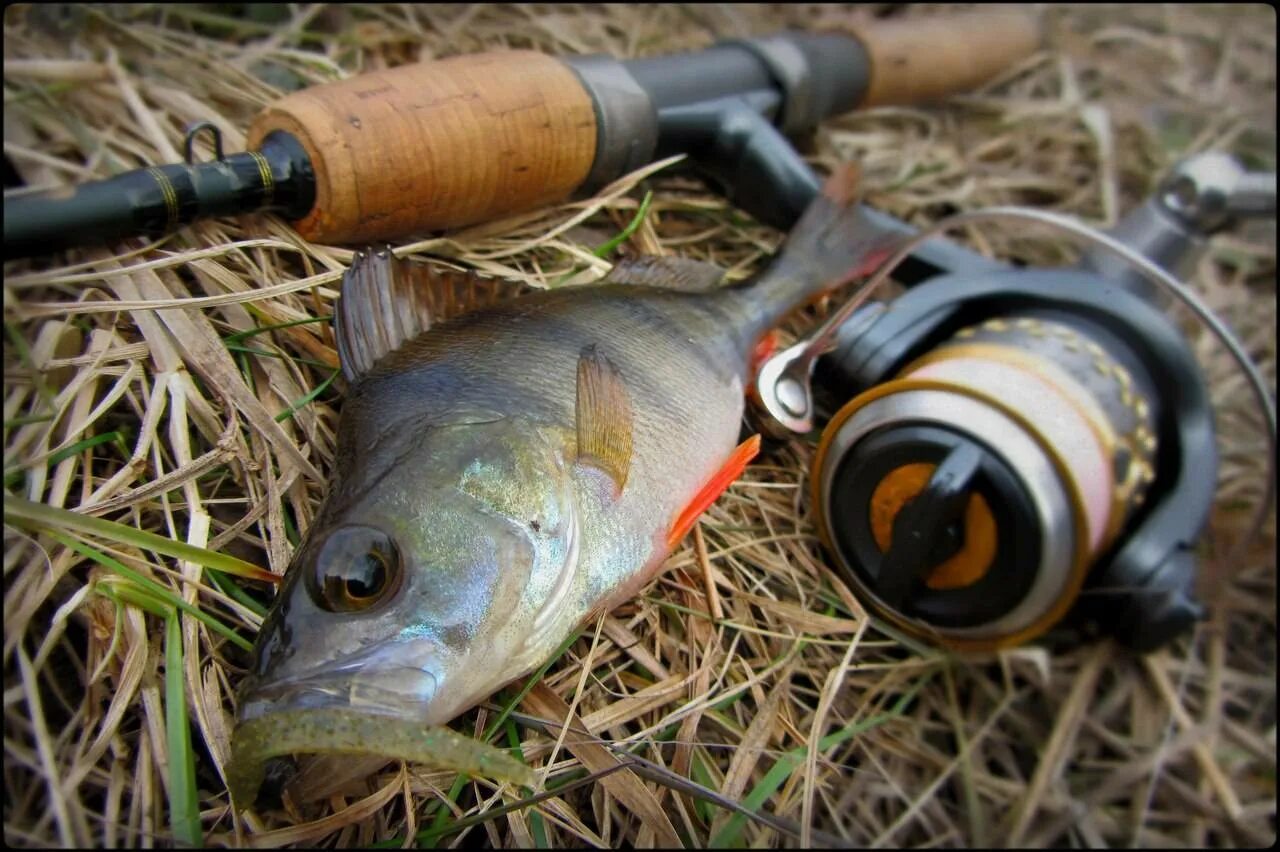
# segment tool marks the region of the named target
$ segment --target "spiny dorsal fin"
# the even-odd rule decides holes
[[[484,278],[473,273],[433,268],[425,264],[395,257],[389,247],[357,252],[351,266],[344,275],[341,293],[335,312],[335,332],[341,365],[347,380],[352,381],[365,373],[381,358],[437,323],[495,301],[501,290],[501,280]]]
[[[577,451],[579,462],[596,467],[612,479],[620,493],[627,481],[632,453],[632,409],[628,391],[618,368],[592,344],[581,351],[577,368],[576,413]]]
[[[619,261],[601,283],[650,286],[687,292],[704,292],[717,289],[724,275],[724,271],[714,264],[686,258],[640,255],[624,258]]]

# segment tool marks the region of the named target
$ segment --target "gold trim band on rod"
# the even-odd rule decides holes
[[[265,157],[260,153],[256,151],[251,151],[247,152],[254,160],[258,167],[262,181],[264,192],[264,196],[261,203],[264,207],[270,205],[273,200],[275,187],[274,180],[269,164]]]
[[[166,230],[171,230],[177,225],[179,213],[177,191],[167,176],[158,167],[150,167],[146,170],[157,182],[160,186],[166,209]]]

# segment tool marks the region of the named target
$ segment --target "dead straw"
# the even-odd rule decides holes
[[[544,773],[534,797],[399,761],[322,796],[234,816],[228,806],[224,768],[245,652],[272,594],[270,585],[224,574],[211,551],[281,573],[324,492],[343,389],[327,319],[351,250],[309,244],[272,216],[202,222],[154,245],[136,242],[5,264],[5,843],[12,845],[175,846],[194,820],[206,845],[765,845],[1266,845],[1275,841],[1275,519],[1239,563],[1213,558],[1234,544],[1260,494],[1258,418],[1231,363],[1203,332],[1186,323],[1215,400],[1221,461],[1219,495],[1200,570],[1211,619],[1166,652],[1141,659],[1111,643],[959,661],[904,640],[867,614],[825,567],[804,494],[813,444],[799,439],[772,447],[706,515],[660,579],[569,646],[515,708],[514,690],[457,719],[455,728],[479,734],[507,707],[491,734]],[[29,187],[53,187],[176,158],[187,123],[213,120],[236,151],[252,114],[287,90],[375,68],[498,47],[647,56],[707,46],[713,40],[885,14],[928,17],[944,8],[691,5],[526,6],[520,5],[254,6],[235,18],[222,7],[9,5],[5,11],[5,152]],[[1275,17],[1265,7],[1045,6],[1048,46],[981,90],[931,107],[884,107],[828,122],[808,150],[818,170],[856,159],[871,204],[918,226],[983,205],[1026,204],[1112,225],[1178,157],[1217,147],[1258,168],[1275,169]],[[404,245],[398,251],[512,280],[519,290],[595,280],[623,253],[679,254],[719,263],[736,280],[757,269],[782,238],[665,164],[622,180],[596,196]],[[1275,224],[1253,223],[1211,239],[1193,282],[1275,381]],[[959,235],[977,250],[1034,264],[1070,263],[1076,248],[1009,227]],[[117,525],[95,529],[32,525],[10,513],[11,496]],[[186,767],[170,713],[180,684],[193,749]],[[118,527],[189,546],[175,553]],[[813,313],[784,329],[784,343],[813,322]]]

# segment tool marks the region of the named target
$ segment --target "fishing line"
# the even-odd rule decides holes
[[[582,778],[496,808],[486,810],[471,817],[463,819],[439,830],[425,829],[417,834],[431,834],[437,838],[456,833],[502,816],[508,813],[530,807],[548,799],[554,798],[601,779],[621,770],[629,768],[627,762],[621,762],[616,765],[592,772]]]
[[[604,746],[622,762],[618,768],[629,768],[652,781],[675,790],[689,794],[768,826],[799,840],[801,833],[800,827],[795,821],[772,814],[764,810],[752,811],[739,803],[682,776],[658,764],[630,753],[619,746],[567,724],[512,711],[510,717],[531,726],[541,727],[550,736],[560,736],[552,732],[557,730],[571,731],[584,737],[582,741]],[[818,829],[811,829],[811,836],[832,848],[848,848],[852,841]],[[568,739],[559,739],[560,744],[567,743]]]
[[[652,746],[656,747],[685,745],[713,750],[738,751],[742,747],[736,743],[726,742],[722,743],[692,739],[660,739],[649,737],[641,738],[608,739],[589,734],[580,739],[566,738],[564,742],[565,746],[572,745],[601,744],[627,754],[624,750],[629,747],[644,746]],[[548,721],[513,710],[508,717],[532,727]],[[751,750],[778,760],[788,754],[790,749],[761,747]],[[825,768],[841,771],[851,769],[820,755],[819,761]],[[559,765],[563,767],[576,761],[576,758],[561,758]],[[496,704],[484,703],[478,706],[491,710],[499,709]],[[855,772],[866,771],[854,768]]]

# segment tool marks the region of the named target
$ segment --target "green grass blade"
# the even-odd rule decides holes
[[[62,533],[52,530],[45,530],[51,537],[82,555],[127,578],[150,594],[151,596],[192,615],[211,629],[219,633],[247,651],[252,651],[253,644],[216,618],[191,605],[158,583],[129,568],[118,561]]]
[[[282,516],[286,533],[286,537],[290,544],[295,548],[299,547],[300,535],[293,520],[292,509],[287,505],[283,507]]]
[[[311,391],[298,400],[291,404],[289,408],[275,416],[275,421],[280,422],[293,416],[296,411],[308,404],[327,389],[337,377],[341,371],[340,369],[334,369],[327,379]]]
[[[325,369],[333,369],[330,365],[311,359],[303,358],[227,342],[226,347],[230,352],[255,355],[274,358]]]
[[[613,238],[593,250],[593,255],[603,257],[612,251],[636,231],[647,214],[652,201],[652,191],[647,191],[633,219]],[[582,271],[586,267],[576,266],[559,278],[550,286],[555,287],[560,285]]]
[[[419,848],[435,848],[437,838],[448,833],[453,827],[453,814],[450,808],[442,804],[436,814],[431,826],[418,833],[416,838]],[[455,803],[466,784],[467,780],[465,776],[458,774],[446,797],[451,802]]]
[[[652,191],[646,191],[636,214],[626,227],[614,237],[592,251],[594,255],[602,258],[611,252],[624,241],[634,234],[643,221],[649,210],[653,196]]]
[[[211,570],[206,575],[217,589],[261,617],[265,617],[269,608],[259,602],[233,581],[216,571]]]
[[[181,621],[176,612],[172,612],[166,622],[165,649],[165,713],[169,763],[169,816],[175,844],[200,848],[203,840],[199,811],[199,799],[195,778],[194,758],[189,721],[186,708]]]
[[[535,848],[542,849],[549,849],[551,847],[547,833],[546,822],[540,813],[535,811],[529,815],[530,826],[530,830],[534,840]]]
[[[7,430],[13,428],[40,422],[47,422],[52,420],[54,415],[49,412],[44,414],[36,414],[24,416],[20,416],[3,422],[3,428]]]
[[[47,466],[53,466],[85,450],[116,439],[120,437],[120,433],[116,431],[111,431],[84,439],[53,454],[46,461]]]
[[[53,408],[54,395],[46,383],[43,374],[36,366],[27,342],[22,333],[10,322],[4,321],[4,329],[17,355],[21,364],[32,371],[32,381],[37,392],[46,403]]]
[[[534,840],[535,848],[550,848],[547,837],[545,822],[541,814],[534,810],[528,816],[530,827],[530,832]],[[512,753],[522,762],[525,762],[521,746],[519,732],[514,720],[508,718],[505,723],[505,728]],[[532,795],[532,789],[525,788],[526,794]]]
[[[247,353],[231,350],[234,356],[235,361],[245,382],[246,386],[250,388],[251,392],[255,392],[253,377]]]
[[[764,777],[740,803],[749,811],[758,811],[781,787],[796,769],[804,764],[807,754],[806,747],[799,747],[782,755],[769,770]],[[852,737],[866,732],[901,715],[914,697],[933,676],[931,671],[899,698],[889,710],[850,724],[820,740],[818,746],[819,753],[824,752]],[[723,827],[709,843],[707,848],[735,848],[743,845],[739,836],[746,824],[747,816],[735,812]]]
[[[567,650],[580,636],[581,630],[573,632],[544,664],[529,677],[520,691],[508,702],[495,720],[489,725],[481,739],[485,742],[489,742],[493,735],[505,721],[509,715],[532,688],[535,684],[539,682],[546,672]]]
[[[544,819],[538,811],[534,810],[528,814],[530,833],[534,840],[535,848],[550,848],[548,843]],[[523,763],[525,760],[521,746],[519,731],[513,719],[507,718],[504,725],[511,751],[514,756]],[[526,795],[533,795],[532,788],[523,788]]]
[[[40,97],[48,98],[59,95],[77,88],[76,82],[60,81],[42,85],[37,85],[25,91],[18,92],[6,101],[6,106],[11,107],[33,98]]]
[[[123,457],[127,459],[129,452],[124,442],[124,435],[119,431],[111,431],[84,439],[55,452],[44,458],[38,458],[18,465],[5,471],[5,479],[6,483],[26,469],[30,469],[40,466],[53,466],[84,451],[104,443],[115,442],[121,449]]]
[[[173,607],[145,590],[133,584],[131,580],[121,579],[118,583],[100,582],[95,586],[95,590],[118,605],[134,607],[162,618],[168,618],[173,611]]]
[[[171,8],[166,7],[166,14],[185,19],[191,22],[241,38],[256,35],[269,35],[282,32],[277,24],[266,24],[241,18],[230,17],[183,4],[172,4]],[[303,29],[289,33],[289,39],[301,42],[309,42],[324,45],[336,40],[341,44],[351,37],[347,34],[340,34],[336,37],[325,33],[314,33]]]
[[[275,330],[307,324],[332,321],[332,314],[320,317],[311,317],[298,320],[260,326],[228,335],[223,338],[224,342],[231,344],[236,344],[250,337]]]
[[[541,679],[552,664],[560,658],[580,635],[580,631],[576,631],[566,639],[552,656],[536,671],[527,679],[522,689],[509,701],[504,705],[503,709],[486,730],[480,740],[487,743],[506,721],[509,715],[530,690]],[[449,833],[452,826],[452,813],[448,807],[441,806],[430,827],[420,832],[417,837],[420,846],[427,848],[434,848],[437,838]],[[466,777],[459,775],[446,797],[452,802],[456,801],[466,783]]]
[[[690,771],[694,781],[709,789],[716,789],[713,777],[696,749],[691,754]],[[695,798],[693,803],[695,811],[699,817],[706,825],[710,825],[713,817],[712,804],[701,798]]]
[[[92,535],[195,563],[230,574],[277,584],[281,579],[269,572],[235,557],[196,547],[122,524],[6,495],[4,501],[3,517],[5,521],[24,528],[41,527],[48,529],[64,529]]]
[[[450,823],[443,830],[433,827],[420,832],[416,837],[420,846],[433,846],[442,836],[463,831],[471,827],[503,816],[513,811],[533,806],[539,802],[561,795],[573,789],[595,782],[601,777],[625,769],[627,764],[620,764],[592,773],[577,771],[568,774],[560,784],[547,788],[544,792],[520,801],[500,806]],[[393,844],[390,840],[373,846],[384,848]],[[404,840],[397,840],[395,845],[402,845]]]

